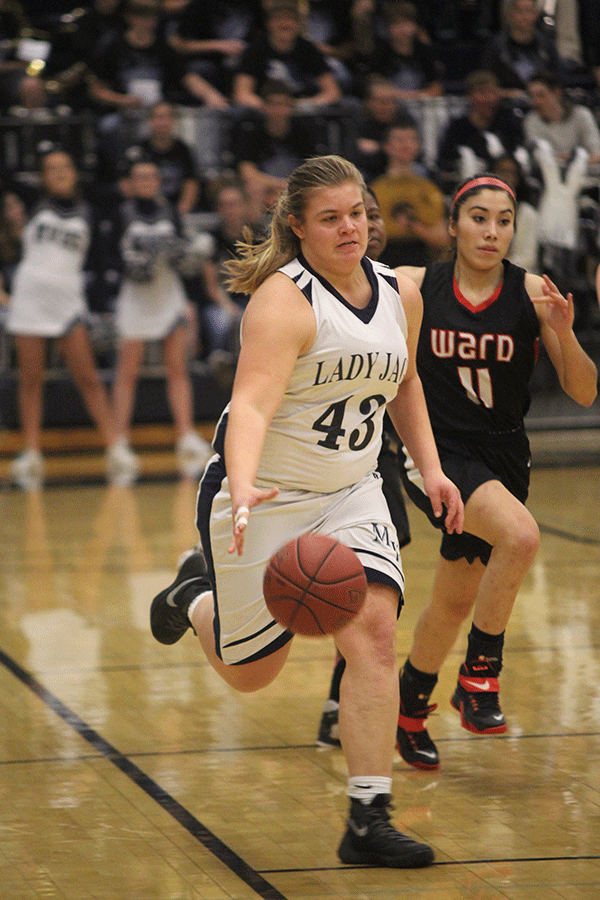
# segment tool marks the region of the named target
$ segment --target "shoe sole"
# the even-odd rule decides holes
[[[429,771],[436,770],[440,768],[440,763],[425,763],[418,760],[414,761],[406,759],[402,754],[399,748],[397,748],[400,755],[404,762],[414,768],[424,771]]]
[[[506,721],[504,724],[484,729],[479,729],[465,718],[464,711],[464,705],[463,701],[457,702],[453,695],[450,702],[453,708],[460,713],[461,719],[461,724],[464,729],[472,733],[480,735],[487,734],[499,734],[507,732],[507,726]]]
[[[422,851],[418,851],[414,855],[408,856],[404,859],[400,859],[393,857],[378,856],[369,854],[361,854],[357,852],[344,852],[344,859],[338,851],[338,855],[342,863],[349,865],[361,865],[373,867],[400,868],[423,868],[432,865],[434,861],[434,854],[432,848],[424,847]]]

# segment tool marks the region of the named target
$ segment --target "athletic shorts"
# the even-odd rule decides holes
[[[520,502],[525,503],[528,496],[531,458],[528,437],[523,429],[508,434],[487,435],[461,441],[436,435],[436,443],[443,470],[459,489],[464,504],[479,486],[491,480],[500,481]],[[478,557],[485,566],[488,562],[492,548],[489,543],[467,532],[447,534],[444,524],[445,513],[439,519],[434,515],[430,501],[425,493],[421,476],[405,448],[401,448],[400,457],[404,456],[403,485],[409,497],[428,517],[433,525],[444,532],[441,543],[440,552],[443,558],[452,561],[464,558],[471,564]]]
[[[274,620],[266,606],[262,592],[263,576],[269,558],[287,541],[307,531],[333,536],[356,551],[365,569],[368,581],[390,585],[399,593],[398,613],[402,603],[404,580],[397,537],[381,487],[381,476],[371,472],[356,485],[328,494],[289,490],[281,490],[277,497],[253,508],[245,534],[244,551],[242,557],[226,552],[232,540],[231,503],[223,461],[219,455],[210,461],[202,479],[198,497],[197,524],[213,588],[215,608],[215,643],[217,655],[228,665],[242,664],[267,656],[291,640],[292,634]]]

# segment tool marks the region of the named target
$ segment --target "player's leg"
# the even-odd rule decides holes
[[[341,682],[339,720],[341,742],[348,769],[348,793],[351,803],[347,829],[338,851],[341,861],[351,864],[362,863],[395,867],[417,867],[429,865],[433,860],[431,848],[397,832],[390,823],[387,810],[391,800],[392,769],[398,706],[398,673],[396,649],[397,612],[398,595],[389,585],[370,584],[362,611],[335,638],[346,664]]]
[[[506,723],[500,708],[498,697],[498,676],[501,670],[504,635],[522,581],[533,562],[539,546],[539,529],[529,511],[499,481],[489,481],[477,488],[465,506],[465,528],[492,545],[489,561],[481,578],[475,601],[473,619],[465,662],[461,666],[456,690],[452,698],[452,705],[460,711],[463,727],[476,733],[499,733],[506,730]]]
[[[401,673],[400,682],[400,714],[398,723],[397,740],[398,749],[404,761],[419,769],[434,769],[439,767],[439,754],[427,728],[427,717],[437,706],[430,704],[430,697],[437,683],[438,673],[448,654],[454,645],[463,622],[473,609],[484,567],[478,558],[469,564],[466,559],[446,560],[440,555],[436,569],[431,600],[420,616],[414,631],[412,646]]]
[[[377,470],[382,478],[382,488],[398,538],[398,544],[401,549],[411,542],[410,527],[401,485],[400,468],[402,464],[397,451],[393,446],[388,430],[394,431],[391,422],[384,421],[384,429],[382,437],[382,446],[378,457]],[[321,746],[340,746],[338,721],[339,715],[339,696],[340,684],[345,666],[345,661],[338,652],[334,661],[328,697],[324,704],[317,737],[317,744]],[[393,434],[393,442],[397,443],[397,435]]]
[[[340,686],[346,663],[341,654],[337,651],[332,672],[328,697],[324,704],[317,737],[317,744],[323,747],[332,746],[337,747],[341,746],[339,735],[339,712]]]

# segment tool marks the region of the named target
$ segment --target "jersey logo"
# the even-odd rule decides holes
[[[389,352],[381,355],[377,352],[368,352],[364,354],[353,353],[348,357],[339,357],[336,363],[332,363],[325,369],[326,361],[320,361],[316,363],[317,368],[313,382],[313,386],[324,385],[329,383],[345,381],[353,381],[361,375],[366,380],[373,376],[373,380],[386,381],[398,383],[402,380],[406,364],[406,360],[401,363],[398,355],[393,355]]]
[[[434,355],[439,358],[451,358],[455,355],[464,360],[494,360],[498,362],[510,362],[514,354],[514,341],[511,335],[486,333],[479,336],[469,332],[456,332],[452,330],[431,328],[431,348]]]

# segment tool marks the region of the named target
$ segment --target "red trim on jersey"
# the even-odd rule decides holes
[[[503,281],[499,284],[492,294],[482,303],[475,305],[465,298],[460,289],[454,274],[453,277],[453,285],[456,298],[460,303],[472,312],[477,312],[486,309],[497,300],[503,286]]]

